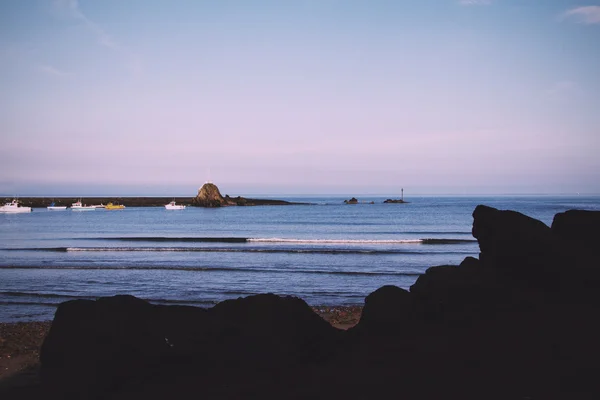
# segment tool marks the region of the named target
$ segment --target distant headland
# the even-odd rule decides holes
[[[123,205],[126,207],[161,207],[174,200],[178,204],[201,207],[245,206],[276,205],[305,205],[310,203],[292,202],[274,199],[255,199],[238,196],[233,198],[227,195],[224,198],[215,184],[208,182],[201,187],[195,197],[127,197],[111,196],[101,197],[97,196],[93,197],[19,197],[18,201],[20,205],[35,208],[45,208],[54,203],[55,206],[70,206],[74,203],[80,200],[85,205],[104,204],[111,203]],[[3,204],[13,199],[7,197],[1,200]]]
[[[232,197],[227,194],[224,197],[217,186],[211,182],[206,182],[198,191],[195,197],[146,197],[142,196],[132,197],[108,196],[101,197],[97,196],[93,197],[19,197],[18,201],[20,205],[34,208],[46,208],[52,204],[57,207],[66,206],[68,207],[77,201],[81,201],[82,205],[104,204],[111,203],[122,205],[126,207],[159,207],[164,206],[172,201],[182,205],[210,208],[233,206],[291,205],[309,205],[312,203],[300,202],[293,202],[275,199],[260,199],[244,197],[240,196]],[[355,196],[342,202],[346,204],[375,204],[375,201],[360,201]],[[382,203],[404,204],[409,202],[403,199],[403,188],[400,199],[387,199]],[[4,203],[11,201],[11,198],[0,199]]]

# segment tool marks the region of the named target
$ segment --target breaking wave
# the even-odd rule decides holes
[[[150,252],[209,253],[274,253],[307,254],[352,255],[365,255],[406,254],[417,255],[440,254],[471,254],[472,251],[461,250],[447,251],[424,251],[417,249],[406,249],[402,250],[392,249],[375,249],[369,248],[365,249],[341,248],[325,248],[321,247],[303,248],[296,247],[292,248],[231,247],[126,247],[54,247],[50,248],[25,248],[3,249],[10,251],[62,252]]]
[[[431,238],[409,239],[315,239],[293,238],[280,238],[276,237],[268,238],[223,237],[109,237],[103,238],[100,237],[96,238],[79,238],[87,240],[126,241],[159,242],[171,242],[224,243],[278,243],[301,244],[399,244],[450,244],[476,242],[474,239],[450,238]]]

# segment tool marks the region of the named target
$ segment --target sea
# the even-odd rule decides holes
[[[383,285],[394,285],[408,289],[427,268],[439,265],[458,265],[466,256],[478,257],[479,247],[471,232],[473,211],[478,204],[518,211],[551,225],[554,214],[571,209],[600,210],[600,196],[497,196],[493,197],[427,196],[405,198],[406,204],[384,204],[382,197],[359,197],[359,204],[347,205],[342,197],[305,197],[276,197],[284,200],[308,203],[303,205],[202,208],[189,207],[184,210],[171,211],[161,207],[129,207],[123,210],[67,211],[34,210],[25,214],[0,214],[0,322],[36,321],[51,320],[59,303],[75,299],[93,299],[120,294],[130,294],[157,304],[178,304],[209,307],[221,301],[262,293],[298,296],[312,306],[363,305],[365,296]]]

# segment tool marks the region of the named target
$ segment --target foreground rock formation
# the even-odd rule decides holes
[[[599,260],[595,247],[600,234],[600,213],[573,211],[557,214],[551,227],[519,213],[478,206],[474,213],[473,233],[482,249],[479,259],[467,258],[458,266],[441,266],[428,269],[408,291],[387,285],[367,296],[360,322],[348,331],[336,330],[320,318],[300,299],[267,294],[225,301],[208,310],[193,307],[152,305],[131,296],[116,296],[95,301],[77,300],[61,303],[41,351],[43,391],[53,398],[161,399],[172,398],[229,399],[242,398],[304,398],[495,399],[600,399],[600,299]]]

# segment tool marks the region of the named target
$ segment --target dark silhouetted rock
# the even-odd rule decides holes
[[[559,291],[566,284],[563,278],[567,278],[564,267],[569,263],[569,258],[562,250],[550,228],[540,221],[514,211],[500,210],[490,207],[480,205],[474,210],[473,235],[478,241],[481,252],[479,258],[484,268],[493,268],[519,281],[525,282],[533,286],[544,287],[548,290]]]
[[[394,334],[398,329],[402,329],[407,324],[412,308],[412,304],[411,297],[409,292],[396,286],[386,285],[373,292],[366,297],[364,306],[359,323],[352,329],[363,333],[389,333]]]
[[[59,306],[49,333],[41,348],[42,380],[45,388],[59,397],[93,398],[134,383],[151,381],[156,374],[170,376],[181,367],[201,371],[235,365],[239,368],[269,368],[306,363],[319,362],[333,354],[340,332],[316,315],[305,302],[297,298],[268,295],[260,295],[223,302],[209,310],[193,307],[153,305],[131,296],[118,296],[101,298],[96,301],[76,300],[63,303]]]
[[[209,313],[218,319],[227,321],[238,327],[243,334],[240,344],[239,354],[246,354],[259,360],[272,362],[276,360],[279,365],[294,363],[300,361],[313,361],[322,359],[332,348],[339,336],[337,331],[328,323],[319,316],[301,299],[290,296],[282,297],[271,294],[262,294],[234,300],[228,300],[221,302],[210,309]],[[252,351],[252,356],[247,352]]]
[[[485,265],[512,269],[519,269],[518,273],[523,273],[523,267],[532,268],[542,268],[548,262],[548,247],[553,242],[550,228],[540,221],[514,211],[500,210],[490,207],[478,205],[473,214],[473,235],[478,241],[481,250],[480,259]]]
[[[578,211],[570,211],[556,216],[553,230],[540,221],[513,211],[501,211],[487,206],[477,206],[473,214],[473,236],[477,238],[481,252],[479,257],[483,266],[487,268],[494,268],[511,276],[515,284],[525,284],[567,296],[578,296],[591,294],[590,288],[600,284],[600,268],[598,258],[595,262],[589,251],[582,248],[586,244],[574,239],[582,230],[594,231],[596,214]],[[583,222],[585,214],[590,217],[588,222]]]
[[[562,281],[564,286],[568,286],[571,291],[572,295],[589,297],[600,284],[600,255],[597,249],[600,242],[600,212],[596,211],[571,210],[555,215],[551,228],[553,235],[557,240],[556,251],[560,251],[562,256],[556,268],[562,267],[563,276]]]
[[[59,393],[64,387],[76,398],[88,396],[117,388],[124,383],[143,378],[172,361],[192,357],[198,352],[198,345],[207,338],[219,336],[226,329],[207,315],[206,311],[200,308],[176,306],[169,307],[152,305],[132,296],[113,296],[92,301],[86,300],[76,300],[63,303],[58,307],[53,323],[41,349],[42,378],[46,387]]]
[[[519,300],[513,298],[514,292],[507,287],[520,285],[513,283],[495,269],[485,268],[479,260],[468,256],[459,266],[443,266],[431,267],[411,286],[410,291],[416,305],[415,312],[421,320],[443,320],[453,323],[461,323],[475,319],[484,319],[491,315],[493,317],[499,310],[512,309]]]
[[[573,243],[580,247],[586,247],[590,249],[596,249],[600,241],[600,211],[569,210],[565,212],[556,214],[551,227],[553,233],[562,240]]]
[[[358,204],[358,200],[356,198],[352,197],[352,198],[348,200],[344,200],[344,203],[347,204]]]

